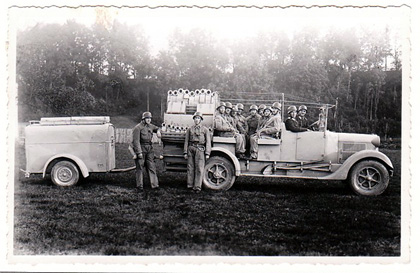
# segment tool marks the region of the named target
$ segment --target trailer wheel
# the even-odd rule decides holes
[[[76,165],[72,162],[64,160],[60,161],[58,161],[53,167],[51,171],[51,179],[54,184],[60,186],[67,186],[65,187],[76,185],[79,179],[79,171]]]
[[[369,160],[365,160],[358,163],[353,167],[349,177],[350,186],[355,193],[359,195],[374,196],[382,194],[388,186],[389,182],[389,175],[388,171],[384,165],[376,161]]]
[[[234,174],[234,168],[231,162],[225,158],[217,156],[212,157],[206,162],[204,170],[203,186],[208,189],[214,190],[225,191],[232,187],[236,177]]]

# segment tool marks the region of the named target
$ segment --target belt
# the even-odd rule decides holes
[[[152,142],[142,142],[139,144],[144,145],[152,145]]]
[[[190,147],[191,146],[198,147],[202,146],[200,147],[204,147],[204,144],[200,144],[199,142],[189,142]]]

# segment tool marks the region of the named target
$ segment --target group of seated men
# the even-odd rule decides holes
[[[261,105],[258,107],[255,105],[250,105],[249,114],[246,118],[243,114],[244,106],[240,103],[234,106],[229,102],[221,102],[216,111],[214,119],[214,135],[224,137],[234,137],[236,141],[235,153],[237,157],[241,159],[246,158],[246,152],[248,151],[251,159],[257,159],[258,143],[258,139],[261,138],[271,139],[280,137],[282,124],[281,111],[281,102],[274,102],[271,106]],[[288,117],[285,123],[286,129],[295,132],[302,132],[310,130],[307,118],[305,116],[307,109],[306,105],[301,105],[298,110],[294,105],[287,108]]]

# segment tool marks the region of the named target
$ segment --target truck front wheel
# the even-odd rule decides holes
[[[62,160],[63,161],[58,161],[53,167],[51,171],[51,179],[54,184],[60,186],[71,186],[76,185],[79,179],[79,171],[76,165],[70,161]]]
[[[354,192],[359,195],[374,196],[382,194],[388,186],[389,182],[389,175],[388,171],[384,165],[376,161],[369,160],[365,160],[358,163],[353,167],[351,172],[349,178],[350,185]]]
[[[232,187],[236,177],[234,174],[234,168],[231,162],[225,158],[217,156],[212,157],[206,162],[204,170],[203,186],[208,189],[215,190],[225,191]]]

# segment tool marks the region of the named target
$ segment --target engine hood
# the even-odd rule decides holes
[[[378,135],[374,134],[367,134],[347,133],[337,133],[338,135],[338,140],[339,142],[356,143],[370,143],[376,147],[379,147],[380,143],[380,139]]]

